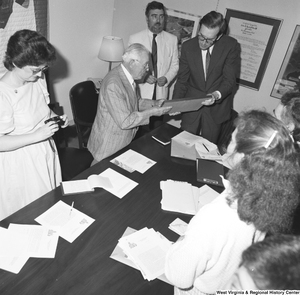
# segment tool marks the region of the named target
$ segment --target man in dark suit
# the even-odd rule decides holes
[[[193,112],[183,113],[182,116],[181,128],[194,134],[199,134],[213,143],[217,143],[221,128],[221,124],[229,119],[231,110],[233,106],[233,95],[236,85],[236,79],[239,71],[240,61],[240,54],[239,45],[235,39],[224,34],[226,30],[226,22],[221,13],[212,11],[201,18],[198,36],[191,39],[183,43],[182,47],[177,81],[174,88],[173,99],[193,97],[200,97],[211,96],[211,99],[206,100],[200,110]]]

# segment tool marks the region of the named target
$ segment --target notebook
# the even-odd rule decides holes
[[[221,175],[226,179],[226,175],[229,170],[228,168],[217,162],[211,160],[207,160],[199,158],[197,158],[197,162],[196,166],[197,172],[197,181],[199,182],[217,186],[224,187],[222,180]]]

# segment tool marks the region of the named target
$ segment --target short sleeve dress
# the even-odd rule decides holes
[[[55,144],[52,138],[36,143],[12,151],[0,152],[0,220],[11,214],[45,194],[59,185],[61,181],[61,172],[59,160]],[[49,118],[51,112],[48,106],[49,98],[45,80],[41,79],[33,83],[28,83],[18,88],[13,88],[0,80],[0,136],[7,135],[19,135],[28,134],[33,132],[43,125],[45,120]]]

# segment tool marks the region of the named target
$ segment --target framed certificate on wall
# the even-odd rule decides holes
[[[241,66],[240,75],[237,82],[241,85],[257,90],[259,90],[267,65],[279,31],[282,21],[283,20],[272,18],[265,16],[228,9],[227,10],[225,18],[228,24],[228,35],[236,39],[239,43],[241,47]]]

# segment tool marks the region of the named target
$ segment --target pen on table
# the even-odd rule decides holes
[[[70,214],[69,212],[69,216],[70,218],[73,208],[74,204],[74,200],[71,205]]]
[[[209,152],[209,150],[203,142],[202,144],[207,151]]]

